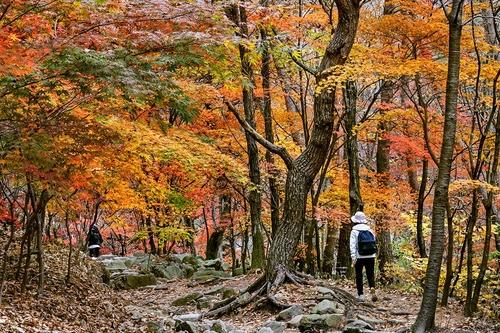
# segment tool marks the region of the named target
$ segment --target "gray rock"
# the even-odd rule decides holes
[[[366,333],[369,331],[373,330],[373,326],[370,324],[364,321],[358,319],[351,322],[346,325],[343,330],[344,333]]]
[[[116,274],[112,274],[110,282],[111,286],[117,289],[125,289],[125,290],[138,288],[156,284],[157,282],[155,276],[152,274],[142,274],[132,271],[126,271]]]
[[[339,314],[312,314],[308,315],[303,315],[299,323],[298,327],[301,332],[310,331],[315,331],[323,329],[337,329],[341,328],[343,316]]]
[[[114,258],[112,259],[105,259],[101,261],[107,271],[111,273],[120,272],[127,270],[128,268],[125,264],[125,260],[123,260]]]
[[[197,323],[192,321],[176,321],[175,326],[175,331],[179,332],[180,331],[186,331],[189,333],[201,333],[202,331]]]
[[[215,332],[220,333],[227,333],[228,331],[227,325],[222,321],[220,320],[215,320],[211,325],[210,329]]]
[[[248,333],[246,331],[242,330],[232,330],[227,333]]]
[[[320,286],[315,289],[319,292],[319,293],[324,295],[327,294],[325,295],[331,294],[329,295],[334,295],[334,291],[328,288],[322,287]]]
[[[286,324],[282,322],[274,321],[270,321],[266,323],[265,323],[263,328],[269,328],[274,333],[282,333],[286,327]]]
[[[194,292],[189,294],[188,294],[176,299],[172,303],[172,305],[177,306],[184,306],[194,302],[199,299],[204,295],[198,292]]]
[[[312,313],[315,314],[339,313],[344,313],[345,309],[343,305],[339,304],[339,303],[328,300],[324,300],[319,303],[312,309]]]
[[[273,333],[273,330],[271,328],[267,327],[264,327],[260,329],[256,332],[259,333]]]
[[[176,264],[162,264],[156,265],[156,264],[151,266],[151,270],[153,274],[158,277],[169,279],[181,278],[185,277],[185,271],[182,269]]]
[[[292,305],[292,306],[280,312],[276,318],[277,321],[288,321],[297,316],[303,313],[303,309],[301,305]]]
[[[222,270],[223,264],[222,260],[219,258],[216,259],[203,261],[202,266],[205,268],[214,268],[214,269],[219,271]]]
[[[228,274],[222,271],[217,271],[213,268],[208,267],[210,268],[203,268],[195,272],[192,277],[193,280],[205,282],[212,280],[216,280],[222,277],[228,277]]]
[[[304,315],[298,315],[294,317],[289,321],[287,323],[287,327],[292,328],[298,328],[298,327],[303,316]]]
[[[185,314],[177,316],[174,317],[175,322],[182,321],[190,321],[195,322],[200,320],[201,318],[201,314],[197,313],[187,313],[189,314]]]

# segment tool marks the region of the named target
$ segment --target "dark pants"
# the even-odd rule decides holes
[[[363,267],[365,267],[368,280],[369,287],[374,289],[375,285],[374,270],[375,262],[375,258],[361,258],[356,260],[355,268],[356,280],[356,284],[358,295],[363,295]]]
[[[89,249],[90,258],[91,257],[99,257],[100,253],[100,248],[92,248],[94,249]]]

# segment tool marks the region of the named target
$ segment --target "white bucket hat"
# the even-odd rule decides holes
[[[366,216],[363,212],[359,211],[357,212],[356,212],[354,216],[351,217],[351,221],[354,223],[366,223],[368,222]]]

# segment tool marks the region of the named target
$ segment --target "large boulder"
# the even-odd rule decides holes
[[[151,271],[155,276],[163,278],[170,279],[182,278],[186,275],[184,270],[176,264],[162,263],[158,264],[155,264],[151,266]]]
[[[216,259],[203,261],[202,263],[202,267],[207,268],[212,268],[218,271],[224,270],[223,269],[223,263],[221,259],[219,258]]]
[[[303,313],[303,309],[301,305],[292,305],[292,306],[280,312],[276,318],[277,321],[288,321],[297,316],[302,314]]]
[[[301,332],[314,332],[322,330],[338,329],[342,327],[342,322],[343,316],[339,314],[311,314],[307,315],[303,315],[299,323],[298,327]]]
[[[156,284],[157,282],[155,276],[152,274],[142,274],[137,272],[131,271],[124,271],[120,273],[111,274],[110,283],[113,288],[118,289],[134,289],[147,286]]]
[[[315,314],[329,314],[334,313],[343,314],[345,310],[345,308],[342,304],[328,300],[325,299],[319,303],[312,309],[312,313]]]
[[[111,274],[124,271],[130,268],[125,265],[126,258],[117,257],[113,257],[115,258],[104,259],[100,261],[104,266],[107,271]]]

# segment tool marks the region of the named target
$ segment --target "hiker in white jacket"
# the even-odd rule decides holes
[[[366,300],[363,291],[363,267],[365,268],[371,295],[373,302],[377,300],[375,293],[375,279],[374,272],[376,252],[377,251],[375,235],[368,225],[366,216],[363,212],[359,211],[350,219],[354,224],[350,236],[350,250],[353,266],[355,269],[357,293],[360,300]]]

